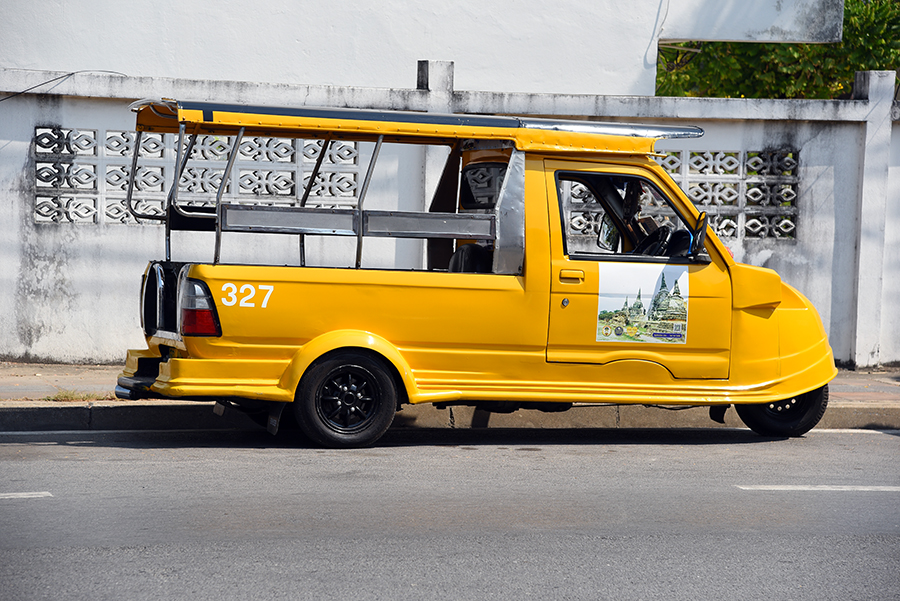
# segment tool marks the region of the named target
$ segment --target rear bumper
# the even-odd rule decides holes
[[[125,369],[118,377],[115,392],[117,398],[128,400],[137,400],[151,398],[163,398],[158,394],[153,392],[152,387],[158,377],[160,364],[164,360],[161,356],[148,349],[144,350],[128,350],[126,358]]]
[[[115,394],[117,398],[127,400],[136,400],[148,398],[155,398],[159,396],[151,391],[151,387],[155,381],[155,377],[137,377],[119,376],[115,390]]]
[[[170,358],[154,357],[145,350],[129,350],[125,369],[117,380],[116,394],[118,398],[132,400],[158,398],[178,400],[210,400],[222,398],[288,402],[293,400],[293,390],[280,386],[281,378],[288,366],[286,361],[198,359]]]

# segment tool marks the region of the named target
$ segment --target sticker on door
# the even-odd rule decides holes
[[[596,338],[597,342],[617,342],[685,344],[687,339],[689,287],[688,265],[638,264],[624,263],[600,263]]]

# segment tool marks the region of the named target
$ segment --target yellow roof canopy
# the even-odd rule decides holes
[[[383,110],[311,107],[290,108],[166,100],[143,100],[134,103],[131,108],[137,113],[137,131],[178,133],[182,124],[186,134],[230,135],[243,128],[245,135],[254,135],[295,138],[322,138],[328,135],[337,139],[373,140],[384,135],[384,140],[411,143],[452,143],[461,139],[508,140],[522,151],[651,154],[656,140],[667,138],[691,138],[703,136],[703,129],[691,126],[662,126],[609,122],[539,119],[522,117],[431,113]]]

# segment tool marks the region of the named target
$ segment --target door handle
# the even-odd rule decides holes
[[[578,283],[583,282],[585,278],[585,274],[583,270],[567,269],[562,269],[559,273],[559,280],[563,283]]]

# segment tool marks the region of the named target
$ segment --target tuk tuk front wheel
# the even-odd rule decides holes
[[[784,400],[763,404],[736,404],[735,408],[742,421],[752,430],[758,434],[765,436],[781,436],[794,437],[801,436],[813,428],[821,419],[826,409],[828,401],[828,389],[827,385],[818,389]]]
[[[341,352],[311,367],[302,379],[294,404],[295,415],[301,428],[306,435],[323,446],[338,448],[362,447],[370,445],[379,439],[392,423],[397,404],[397,391],[394,381],[383,362],[366,354],[354,352]]]

